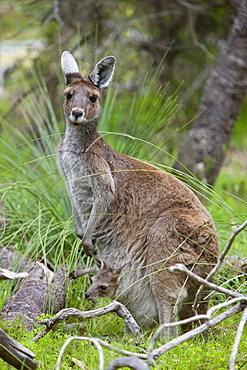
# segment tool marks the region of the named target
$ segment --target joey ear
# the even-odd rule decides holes
[[[95,256],[93,258],[96,265],[99,270],[109,269],[109,267],[103,260],[102,261],[99,257]]]
[[[108,86],[112,78],[114,72],[116,60],[117,59],[113,56],[109,56],[104,58],[96,64],[94,70],[89,76],[90,79],[93,83],[95,85],[100,89]]]
[[[65,80],[66,84],[69,84],[73,78],[82,78],[81,73],[80,75],[78,65],[71,53],[67,51],[65,51],[62,53],[61,60],[61,65],[65,76]]]
[[[114,275],[120,275],[123,269],[127,264],[127,263],[122,266],[115,270],[114,271]]]

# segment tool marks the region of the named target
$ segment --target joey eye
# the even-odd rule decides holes
[[[108,288],[106,287],[108,286],[102,285],[98,287],[100,288],[100,289],[104,291]]]
[[[94,102],[92,103],[96,102],[97,98],[98,100],[98,96],[96,95],[91,95],[93,96],[89,96],[91,97],[89,98],[91,102]]]
[[[72,98],[72,94],[68,93],[66,93],[65,96],[67,100],[70,100]]]

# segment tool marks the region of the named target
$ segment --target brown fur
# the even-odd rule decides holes
[[[219,251],[212,218],[193,192],[173,176],[153,166],[115,151],[100,137],[96,130],[101,113],[100,89],[108,85],[113,73],[115,62],[114,57],[108,57],[99,62],[87,80],[78,75],[78,68],[71,54],[65,52],[62,57],[62,65],[66,78],[69,83],[65,91],[65,95],[64,110],[66,122],[66,133],[60,145],[58,160],[61,171],[65,179],[72,206],[76,232],[82,240],[85,253],[91,256],[97,249],[97,255],[115,270],[126,264],[123,270],[124,274],[118,279],[117,300],[125,304],[139,324],[145,329],[160,323],[172,321],[178,312],[181,319],[193,315],[191,307],[198,285],[190,280],[186,279],[178,272],[172,274],[167,271],[168,267],[176,263],[183,263],[201,276],[205,278],[216,262]],[[205,312],[208,304],[204,302],[200,307],[200,313]],[[170,329],[167,334],[176,334],[176,330]],[[75,79],[70,77],[76,72]],[[98,96],[92,103],[93,96]]]

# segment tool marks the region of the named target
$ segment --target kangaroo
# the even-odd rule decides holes
[[[114,270],[104,262],[102,261],[101,269],[97,272],[95,276],[90,277],[91,286],[85,293],[85,298],[89,300],[93,300],[99,298],[108,297],[115,300],[118,296],[117,290],[119,286],[119,273],[120,275],[124,266]],[[76,276],[75,278],[80,277]]]
[[[119,284],[121,291],[118,300],[126,306],[143,329],[151,328],[156,325],[173,321],[178,311],[180,320],[193,315],[192,304],[199,285],[195,282],[185,278],[180,272],[168,273],[167,268],[176,263],[182,263],[204,278],[206,277],[216,263],[219,251],[215,227],[209,213],[190,189],[172,175],[144,162],[117,152],[106,143],[96,130],[101,114],[101,90],[108,86],[114,72],[115,64],[115,57],[107,56],[97,63],[92,73],[84,79],[74,58],[68,51],[62,53],[61,62],[67,87],[64,92],[64,112],[66,124],[65,134],[58,148],[58,164],[65,181],[72,206],[73,217],[77,236],[81,238],[84,252],[90,256],[96,255],[115,270],[125,265]],[[199,313],[205,313],[209,304],[203,300],[199,308]],[[167,335],[176,335],[176,328],[167,329]]]

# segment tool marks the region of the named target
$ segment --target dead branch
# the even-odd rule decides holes
[[[111,350],[122,355],[128,356],[133,358],[146,360],[147,356],[144,354],[140,354],[121,349],[120,349],[109,344],[97,338],[83,337],[73,336],[75,337],[68,338],[62,347],[59,354],[57,361],[55,370],[60,370],[60,364],[65,350],[68,344],[73,340],[85,340],[90,341],[95,344],[96,347],[99,353],[100,362],[99,366],[99,370],[103,370],[104,365],[104,361],[103,352],[101,347],[103,347],[109,350]]]
[[[30,264],[28,270],[29,272],[27,277],[23,279],[17,291],[8,298],[4,305],[0,314],[2,320],[6,320],[11,322],[17,318],[21,318],[29,331],[31,331],[33,327],[37,322],[37,317],[44,313],[48,312],[51,308],[56,312],[65,306],[65,271],[62,267],[56,275],[43,264],[32,262],[30,271]]]
[[[34,263],[30,258],[26,257],[23,255],[18,251],[16,249],[13,245],[11,245],[7,247],[1,247],[0,250],[0,264],[1,268],[5,268],[9,270],[16,270],[14,271],[18,273],[24,271],[29,272],[30,268],[31,270]]]
[[[112,361],[111,361],[106,370],[115,370],[124,367],[128,367],[135,370],[150,370],[150,368],[146,362],[135,357],[123,357],[121,358],[117,358]]]
[[[62,357],[67,345],[73,340],[87,340],[97,344],[96,346],[99,352],[101,347],[101,346],[107,349],[123,355],[137,358],[143,360],[147,360],[149,365],[153,364],[153,361],[158,359],[162,354],[197,335],[202,333],[211,327],[215,326],[226,319],[246,309],[247,301],[247,297],[238,297],[226,302],[217,305],[211,308],[206,315],[197,315],[191,318],[177,322],[162,325],[158,329],[151,340],[150,345],[147,351],[147,354],[141,354],[120,349],[109,344],[97,338],[79,337],[71,337],[65,342],[60,352],[55,370],[59,370]],[[209,320],[204,324],[172,340],[155,350],[153,348],[160,333],[166,327],[184,324],[190,321],[196,321],[203,318]],[[223,313],[211,319],[212,314],[216,311],[220,309],[238,302],[240,302]],[[103,369],[103,363],[101,359],[99,370]],[[44,321],[49,321],[55,319],[43,320]],[[128,360],[125,366],[128,366]],[[85,315],[88,312],[84,312]],[[111,368],[106,369],[110,370]],[[110,307],[108,306],[104,308]]]
[[[236,237],[247,225],[247,219],[244,223],[234,230],[225,248],[222,253],[221,253],[215,266],[208,275],[206,279],[207,280],[208,280],[213,276],[214,276],[223,262],[233,243]],[[193,309],[196,311],[199,305],[199,301],[201,292],[203,288],[203,285],[201,285],[197,292],[193,306]]]
[[[62,347],[59,354],[56,365],[55,370],[60,370],[60,366],[63,355],[69,343],[74,340],[86,340],[92,342],[96,347],[98,351],[99,355],[99,370],[103,370],[104,366],[104,357],[102,348],[99,342],[101,342],[100,340],[96,338],[83,337],[77,336],[73,336],[75,337],[68,338]]]
[[[33,360],[34,357],[36,357],[34,353],[20,343],[16,341],[8,335],[0,328],[0,357],[5,361],[17,369],[28,370],[33,370],[37,368],[37,364]]]
[[[140,328],[135,321],[126,307],[119,302],[113,301],[112,303],[105,307],[94,310],[86,311],[81,311],[74,308],[70,308],[64,309],[58,312],[53,318],[40,321],[40,324],[46,325],[46,328],[41,331],[40,333],[35,336],[34,341],[36,342],[40,339],[56,326],[56,325],[64,320],[69,317],[76,317],[82,319],[87,319],[104,315],[111,312],[116,312],[119,317],[123,318],[127,327],[129,328],[130,332],[136,336],[140,336]]]
[[[237,333],[235,337],[234,345],[232,351],[229,364],[230,365],[229,370],[234,370],[235,368],[235,363],[238,351],[239,344],[240,342],[243,331],[244,328],[247,321],[247,307],[245,307],[242,317],[241,321],[240,321]]]
[[[246,307],[247,301],[247,297],[244,303],[239,303],[226,311],[194,329],[174,339],[155,350],[149,353],[149,358],[156,360],[163,354],[169,350],[196,336],[196,335],[204,333],[208,329],[217,325],[228,318],[238,313],[243,311]],[[235,300],[240,300],[240,298],[235,298],[235,299],[225,303],[231,304],[235,302]],[[198,320],[197,315],[193,319]]]
[[[244,295],[240,293],[221,287],[213,283],[207,281],[207,279],[204,279],[199,276],[195,274],[184,265],[182,264],[177,264],[173,266],[172,266],[168,269],[171,273],[172,272],[176,270],[181,272],[185,274],[191,278],[192,279],[202,284],[203,287],[206,287],[219,292],[236,298],[239,297],[244,297]]]
[[[26,272],[16,273],[12,271],[4,269],[1,269],[0,267],[0,280],[14,279],[23,278],[28,276],[28,273]]]

